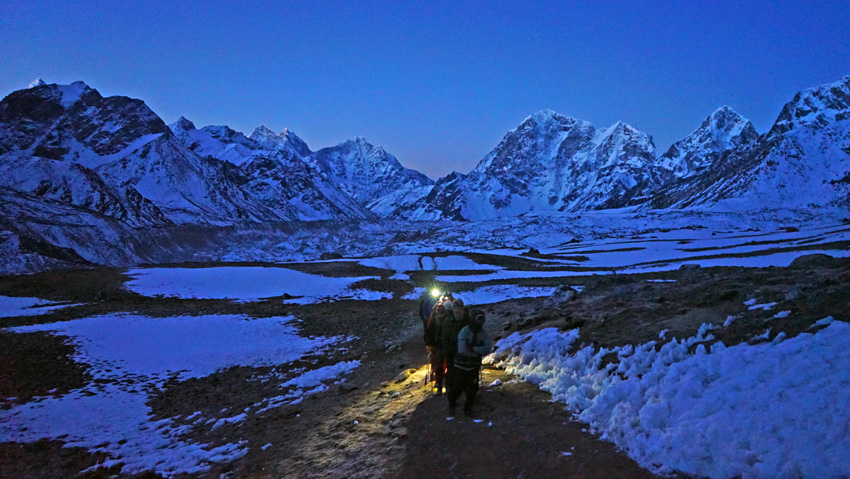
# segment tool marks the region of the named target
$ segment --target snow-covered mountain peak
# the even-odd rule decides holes
[[[565,126],[572,126],[578,123],[587,123],[572,117],[560,114],[550,109],[545,109],[534,113],[523,120],[517,130],[561,128]]]
[[[289,144],[296,153],[303,157],[309,156],[312,152],[305,141],[292,131],[286,128],[284,128],[279,135],[282,138]]]
[[[56,85],[56,86],[61,94],[61,98],[60,103],[64,108],[68,108],[78,101],[83,94],[93,90],[82,81],[77,81],[67,85]]]
[[[708,167],[723,152],[745,145],[749,145],[756,141],[759,135],[750,121],[727,106],[722,106],[704,119],[700,126],[683,139],[673,144],[661,158],[662,163],[667,169],[672,170],[676,177],[688,177]]]
[[[293,152],[303,158],[309,156],[311,152],[305,142],[295,134],[287,129],[283,130],[280,135],[276,134],[269,128],[264,125],[259,125],[251,134],[249,138],[257,143],[262,148],[266,150],[279,151],[286,151]]]
[[[796,94],[793,99],[784,106],[767,137],[780,135],[790,130],[806,126],[817,128],[822,128],[834,122],[850,118],[850,74],[836,82],[801,91]]]
[[[622,121],[618,121],[602,132],[602,137],[606,137],[620,134],[624,134],[639,133],[637,129],[631,125]]]
[[[196,129],[194,123],[183,116],[181,116],[178,120],[173,123],[168,125],[174,134],[179,136],[181,133],[191,131]]]
[[[254,131],[247,137],[250,139],[258,143],[263,149],[272,150],[282,149],[283,145],[283,139],[269,128],[264,125],[260,125],[254,129]]]
[[[359,136],[343,142],[333,147],[325,148],[311,154],[308,162],[314,167],[326,175],[348,193],[362,204],[367,204],[396,191],[422,187],[433,184],[432,180],[420,172],[403,167],[393,155],[388,153],[381,147],[375,147],[364,138]]]
[[[46,85],[46,83],[43,79],[39,77],[29,84],[27,88],[32,88]]]
[[[618,121],[602,132],[596,141],[603,147],[606,145],[617,145],[617,149],[622,153],[631,154],[627,151],[623,150],[624,147],[633,150],[637,148],[654,156],[655,154],[655,146],[652,137],[648,134],[623,121]]]
[[[248,138],[241,132],[235,130],[225,125],[210,125],[202,128],[202,130],[206,131],[214,138],[218,140],[242,144],[246,144],[250,143]]]
[[[93,93],[99,98],[99,94],[85,83],[81,81],[77,81],[68,85],[52,84],[47,84],[42,79],[37,79],[26,89],[13,93],[37,95],[41,99],[59,104],[64,109],[69,109],[86,94]]]

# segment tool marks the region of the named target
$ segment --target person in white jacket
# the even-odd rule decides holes
[[[472,409],[479,386],[479,374],[482,357],[490,352],[492,345],[490,338],[483,326],[486,320],[484,312],[478,309],[473,309],[470,314],[469,324],[459,331],[457,340],[458,344],[457,353],[454,358],[454,371],[447,379],[452,383],[446,392],[452,413],[455,408],[460,395],[465,392],[466,396],[463,410],[465,415],[472,415]]]

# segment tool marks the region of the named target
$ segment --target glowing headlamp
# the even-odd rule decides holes
[[[436,298],[440,297],[441,293],[441,291],[437,288],[435,288],[431,290],[431,295]]]

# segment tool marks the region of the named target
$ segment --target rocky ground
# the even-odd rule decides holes
[[[250,453],[233,463],[217,465],[198,477],[287,478],[545,477],[631,478],[654,477],[608,443],[600,440],[543,392],[496,369],[486,369],[474,418],[459,416],[448,420],[447,402],[424,385],[425,354],[414,300],[348,301],[307,306],[281,305],[279,299],[241,304],[225,300],[188,300],[140,297],[121,288],[125,277],[121,270],[101,269],[0,277],[0,295],[29,296],[81,304],[45,315],[0,319],[0,327],[67,320],[122,310],[147,315],[178,315],[237,313],[260,317],[294,314],[304,335],[357,335],[355,345],[328,358],[304,358],[319,362],[359,359],[362,366],[326,392],[309,396],[299,404],[280,407],[216,429],[196,429],[191,433],[213,445],[237,438],[247,440]],[[584,287],[575,298],[560,304],[548,304],[545,298],[519,299],[485,306],[488,331],[495,337],[542,327],[581,328],[580,343],[609,347],[656,340],[665,328],[667,338],[692,336],[703,322],[721,326],[730,315],[738,317],[731,325],[712,331],[717,340],[729,345],[751,340],[769,328],[768,341],[781,332],[793,337],[826,316],[850,322],[850,260],[811,256],[798,259],[789,268],[688,268],[656,274],[576,277],[571,285]],[[0,331],[0,406],[8,408],[42,395],[60,395],[90,380],[85,367],[68,359],[74,348],[59,337],[43,333],[14,334]],[[239,407],[275,393],[273,381],[267,387],[249,378],[272,373],[271,368],[231,368],[206,377],[170,383],[148,402],[156,418]],[[79,476],[78,472],[105,459],[80,448],[64,448],[61,438],[28,444],[0,443],[0,477],[123,477],[119,467],[97,469]],[[402,294],[433,281],[427,272],[413,277],[410,282],[389,279],[390,271],[367,269],[352,263],[323,263],[296,266],[306,272],[329,275],[373,274],[383,278],[362,286]],[[562,279],[511,280],[511,284],[556,286]],[[771,311],[749,310],[744,301],[777,302]],[[793,311],[787,318],[771,319],[777,311]],[[470,285],[456,284],[451,287],[460,292]],[[159,477],[150,472],[134,477]],[[502,384],[489,387],[498,378]]]

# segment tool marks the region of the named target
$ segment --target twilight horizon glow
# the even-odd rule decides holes
[[[52,84],[82,80],[105,95],[125,95],[143,100],[169,124],[184,115],[197,125],[224,124],[247,134],[262,123],[277,132],[289,127],[316,150],[360,135],[396,156],[402,164],[436,178],[452,171],[469,172],[503,136],[530,114],[546,108],[605,127],[622,120],[652,135],[660,152],[692,131],[715,109],[727,104],[765,133],[796,91],[836,81],[850,72],[850,3],[841,1],[749,3],[717,1],[703,6],[656,2],[638,5],[622,2],[569,4],[542,1],[513,4],[430,2],[426,5],[393,3],[300,2],[289,6],[208,2],[201,6],[169,2],[112,2],[105,4],[11,0],[0,5],[1,66],[0,91],[3,95],[26,86],[37,76]]]

